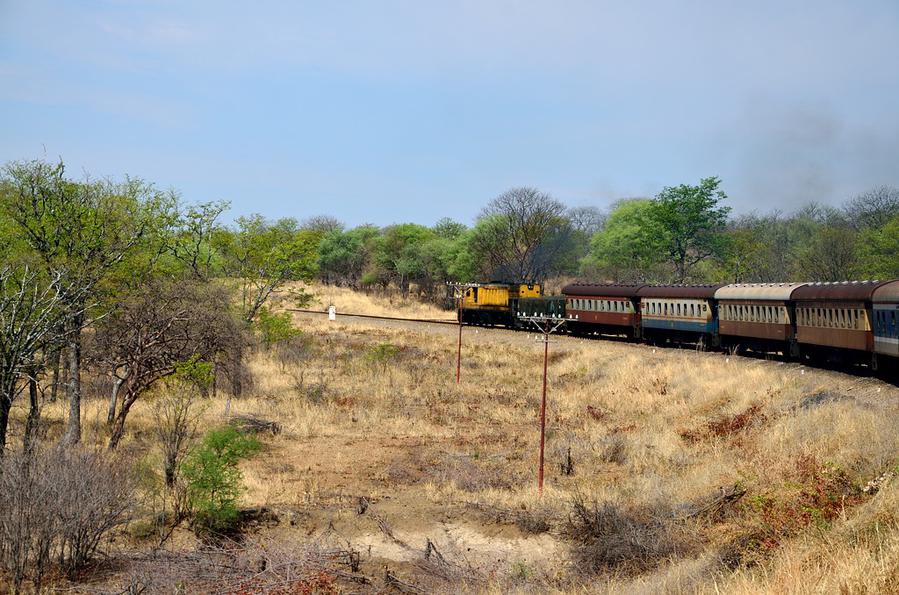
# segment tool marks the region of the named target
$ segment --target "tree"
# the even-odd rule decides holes
[[[81,355],[82,331],[88,323],[86,303],[97,295],[99,285],[139,244],[147,232],[153,217],[147,215],[165,202],[165,197],[150,185],[136,179],[128,179],[120,184],[104,181],[74,182],[66,178],[64,165],[33,161],[9,164],[4,172],[11,191],[5,194],[5,211],[15,223],[19,235],[43,263],[47,271],[65,271],[66,278],[60,284],[68,290],[59,297],[68,309],[67,330],[69,418],[64,440],[71,444],[81,440]]]
[[[213,244],[214,237],[220,230],[218,219],[230,206],[228,202],[219,201],[189,205],[180,209],[176,216],[170,239],[166,242],[169,254],[177,261],[197,280],[207,280],[212,277],[217,254]]]
[[[317,240],[310,232],[300,230],[295,220],[286,218],[271,223],[260,215],[238,218],[238,230],[232,234],[219,234],[219,246],[225,257],[226,271],[240,280],[243,318],[247,324],[251,323],[273,293],[281,289],[290,281],[309,281],[316,272],[317,256]]]
[[[853,279],[858,271],[858,256],[856,247],[857,233],[845,226],[821,226],[808,242],[804,243],[798,251],[798,261],[804,274],[803,277],[816,281],[840,281]]]
[[[571,225],[565,215],[566,210],[563,204],[549,195],[534,188],[522,187],[511,189],[492,200],[483,211],[475,226],[472,246],[483,266],[484,273],[491,277],[516,281],[539,280],[559,269],[562,263],[560,258],[570,246]]]
[[[157,382],[174,374],[181,363],[189,360],[214,361],[217,354],[233,346],[240,338],[229,312],[229,299],[223,291],[191,283],[157,281],[149,284],[133,295],[125,297],[121,306],[98,325],[94,348],[103,358],[116,379],[111,400],[110,417],[112,421],[109,448],[115,449],[122,437],[127,416],[135,402]]]
[[[300,225],[300,229],[318,233],[322,235],[337,231],[343,231],[345,225],[336,218],[326,215],[318,215],[304,219]]]
[[[661,231],[657,223],[651,216],[652,202],[648,199],[627,199],[615,203],[602,230],[595,232],[591,239],[589,256],[582,262],[582,270],[611,281],[620,282],[631,282],[653,280],[660,275]]]
[[[865,231],[857,243],[860,248],[860,254],[862,258],[862,263],[863,274],[872,278],[887,279],[894,279],[899,278],[899,215],[896,216],[880,228]]]
[[[378,228],[372,225],[363,225],[347,231],[333,231],[326,234],[319,245],[318,267],[320,277],[325,283],[350,286],[357,289],[363,275],[372,262],[375,241],[379,234]]]
[[[410,283],[424,281],[427,275],[424,255],[422,251],[423,245],[434,237],[434,233],[427,227],[412,223],[394,225],[387,227],[376,241],[374,258],[376,266],[386,274],[388,282],[395,282],[403,294],[408,294]]]
[[[899,189],[891,186],[879,186],[855,197],[845,206],[844,210],[852,227],[857,230],[881,228],[894,218],[899,215]]]
[[[442,217],[432,228],[432,230],[438,237],[449,240],[456,240],[464,234],[467,228],[464,224],[455,221],[447,217]]]
[[[62,339],[58,333],[65,325],[60,323],[73,312],[66,307],[65,297],[72,297],[74,292],[62,284],[61,280],[65,275],[57,272],[47,280],[42,279],[37,273],[27,268],[17,270],[7,267],[0,270],[0,455],[5,447],[11,406],[19,394],[23,377],[29,380],[29,385],[33,390],[37,370],[40,366],[37,362],[38,352],[45,350],[51,343]],[[25,434],[27,442],[36,421],[37,407],[36,394],[31,393],[29,421]]]
[[[728,196],[719,189],[720,179],[715,177],[701,179],[697,186],[683,184],[675,187],[665,187],[653,200],[649,215],[661,232],[660,242],[664,258],[673,266],[674,283],[683,283],[689,276],[693,266],[710,257],[723,256],[726,246],[724,233],[730,208],[719,205]]]

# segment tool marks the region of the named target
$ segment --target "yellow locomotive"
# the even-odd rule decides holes
[[[465,324],[514,327],[520,301],[542,297],[542,285],[538,283],[488,283],[467,285],[458,306],[459,318]]]

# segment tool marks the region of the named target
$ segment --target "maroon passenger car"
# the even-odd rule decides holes
[[[811,283],[796,289],[792,295],[796,310],[796,338],[804,355],[839,360],[843,359],[874,364],[874,338],[872,330],[872,298],[875,290],[888,282],[864,281],[859,282],[825,283]]]
[[[594,334],[623,335],[629,338],[640,338],[641,332],[638,291],[644,284],[570,284],[562,288],[562,292],[566,299],[566,315],[577,319],[568,323],[569,329],[576,334]]]

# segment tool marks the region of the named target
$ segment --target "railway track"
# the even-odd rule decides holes
[[[452,320],[410,318],[364,314],[343,313],[339,313],[338,316],[343,317],[349,317],[396,321],[417,322],[421,323],[442,324],[458,326],[459,322]],[[305,309],[287,308],[285,311],[309,314],[315,314],[328,315],[329,311]]]
[[[391,321],[449,325],[458,327],[459,323],[453,320],[421,318],[409,318],[403,317],[348,313],[339,313],[338,316],[345,317]],[[857,366],[818,362],[793,362],[798,365],[825,370],[844,373],[853,376],[869,376],[870,372],[865,368],[861,368]],[[287,308],[286,311],[305,314],[326,315],[330,313],[326,310]],[[739,355],[751,360],[768,359],[770,358],[762,354],[743,353]],[[899,385],[899,378],[893,380],[890,375],[886,375],[880,378],[890,383]],[[594,337],[604,340],[620,340],[622,339],[610,336]],[[480,326],[463,323],[463,326],[481,328]],[[518,330],[502,327],[491,327],[501,330]],[[779,360],[784,364],[787,360]]]

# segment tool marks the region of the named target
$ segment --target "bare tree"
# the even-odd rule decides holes
[[[300,228],[306,230],[323,234],[336,231],[343,231],[344,225],[341,221],[334,217],[326,215],[318,215],[307,218],[300,223]]]
[[[521,187],[511,189],[491,201],[482,213],[475,230],[476,239],[475,246],[487,263],[493,275],[502,276],[514,281],[541,279],[553,270],[567,247],[572,227],[566,216],[566,207],[553,197],[534,188]]]
[[[158,381],[175,373],[178,364],[192,358],[213,362],[218,353],[231,347],[223,341],[233,339],[236,334],[233,328],[236,324],[229,312],[227,295],[221,291],[188,283],[157,282],[147,285],[134,295],[126,299],[120,308],[98,325],[95,348],[99,354],[106,354],[107,364],[117,378],[110,409],[113,413],[109,449],[115,449],[124,434],[125,421],[134,403]]]
[[[66,297],[72,295],[73,291],[62,284],[63,273],[56,273],[48,280],[42,280],[39,274],[27,268],[16,270],[8,267],[0,270],[0,455],[5,444],[11,406],[21,390],[23,379],[30,379],[31,397],[31,411],[28,417],[32,426],[36,423],[36,378],[39,352],[49,346],[53,341],[61,339],[60,330],[66,325],[60,324],[73,312],[65,307]]]
[[[855,197],[848,203],[844,209],[854,229],[880,228],[899,214],[899,188],[884,185],[874,188]]]
[[[587,206],[568,208],[567,215],[572,227],[575,231],[583,233],[589,237],[602,229],[608,217],[597,207]]]
[[[153,404],[156,421],[155,431],[163,452],[163,462],[165,482],[168,487],[172,487],[175,483],[178,465],[196,436],[198,423],[203,410],[197,406],[199,391],[195,385],[182,381],[167,383],[167,392]]]

